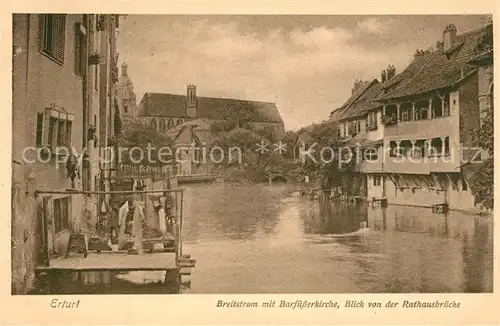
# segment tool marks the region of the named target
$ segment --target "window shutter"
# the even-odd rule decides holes
[[[46,36],[45,38],[46,29],[47,15],[45,14],[41,14],[39,17],[39,39],[40,49],[42,50],[46,50],[46,45],[45,47],[46,41]]]
[[[43,136],[44,114],[42,113],[37,113],[37,117],[36,134],[36,146],[39,147],[43,145]]]
[[[76,23],[75,26],[75,73],[78,75],[82,75],[83,70],[82,67],[82,46],[81,37],[80,23]]]
[[[62,62],[64,61],[65,43],[65,18],[66,18],[64,14],[54,15],[54,38],[55,42],[54,47],[54,58]]]

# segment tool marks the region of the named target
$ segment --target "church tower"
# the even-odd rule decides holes
[[[127,63],[123,62],[121,66],[121,74],[118,81],[116,85],[116,98],[118,102],[118,106],[124,123],[131,122],[135,121],[137,117],[137,111],[136,96],[134,90],[134,86],[132,81],[128,74],[128,67]]]

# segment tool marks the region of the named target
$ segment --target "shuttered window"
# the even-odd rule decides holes
[[[36,146],[39,147],[43,145],[43,133],[44,117],[43,113],[37,113],[37,117],[36,134]]]
[[[54,199],[53,203],[54,213],[54,223],[55,233],[65,230],[69,228],[69,211],[70,207],[69,202],[69,197],[63,197],[58,199]]]
[[[77,23],[75,29],[75,73],[80,76],[83,76],[86,68],[85,63],[85,35],[86,29],[84,25],[80,23]]]
[[[45,54],[49,56],[57,62],[62,64],[64,62],[65,42],[65,26],[66,18],[64,14],[42,14],[41,17],[40,32],[41,30],[41,51]]]

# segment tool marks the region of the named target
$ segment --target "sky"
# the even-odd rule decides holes
[[[442,32],[447,24],[455,23],[459,34],[481,27],[487,22],[488,16],[468,15],[386,16],[246,15],[129,15],[121,18],[118,40],[119,62],[127,62],[129,75],[133,81],[138,102],[146,92],[185,94],[187,84],[196,84],[198,96],[234,98],[276,103],[285,123],[285,128],[293,130],[327,119],[331,111],[341,106],[349,98],[355,79],[371,80],[380,78],[380,72],[390,64],[396,66],[396,73],[401,72],[412,59],[416,49],[426,50],[442,40]]]

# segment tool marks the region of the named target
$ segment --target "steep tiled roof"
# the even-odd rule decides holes
[[[357,100],[366,90],[372,86],[373,82],[374,81],[370,82],[366,82],[356,90],[340,108],[339,108],[334,111],[338,111],[338,117],[341,118],[342,116],[353,102]]]
[[[257,122],[268,122],[283,123],[282,118],[275,104],[270,102],[248,101],[244,100],[220,98],[202,97],[197,97],[197,107],[196,118],[206,118],[218,120],[223,120],[225,111],[233,107],[249,108],[254,113],[250,121]],[[186,117],[186,110],[187,104],[185,95],[168,94],[158,93],[146,93],[141,101],[139,115],[144,116]]]
[[[428,51],[416,56],[410,65],[402,72],[394,77],[383,85],[383,89],[387,89],[387,93],[377,99],[382,101],[416,95],[424,94],[428,92],[454,86],[465,77],[473,72],[474,68],[469,62],[478,52],[478,45],[486,32],[485,28],[480,29],[457,36],[451,50],[445,51],[441,48],[433,51]],[[396,86],[394,90],[390,88]]]
[[[375,78],[372,82],[366,84],[363,88],[363,93],[358,95],[354,100],[349,99],[348,103],[339,117],[339,120],[343,120],[351,118],[358,117],[364,114],[369,110],[374,108],[380,105],[373,101],[380,95],[381,85]]]

